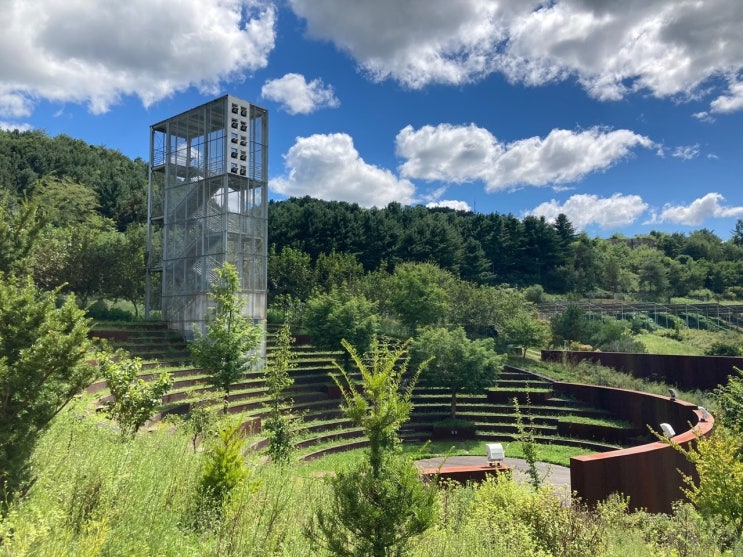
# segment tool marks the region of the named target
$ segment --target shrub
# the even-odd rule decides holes
[[[207,526],[209,519],[221,519],[223,508],[231,493],[248,475],[248,470],[243,453],[245,439],[239,423],[226,417],[217,433],[210,441],[205,452],[205,462],[203,472],[198,486],[196,526],[201,527]]]
[[[15,493],[22,489],[30,474],[28,463],[38,438],[64,406],[94,378],[95,368],[87,363],[89,324],[82,311],[78,309],[72,297],[68,297],[60,307],[57,303],[58,291],[44,292],[37,289],[30,278],[20,279],[0,274],[0,505],[0,514]]]
[[[268,413],[263,423],[263,429],[267,433],[268,443],[268,453],[273,461],[284,464],[288,462],[292,452],[294,435],[293,424],[294,420],[290,413],[291,400],[286,396],[286,390],[294,383],[294,379],[289,376],[289,372],[295,365],[295,356],[291,350],[291,345],[294,341],[288,324],[284,324],[277,335],[275,348],[271,360],[267,365],[264,371],[266,382],[267,392],[270,398]]]
[[[541,285],[533,285],[526,288],[523,293],[526,300],[537,305],[543,301],[544,293],[544,289]]]
[[[172,387],[172,375],[163,371],[154,381],[146,381],[138,377],[142,370],[142,362],[140,358],[128,358],[123,351],[119,351],[115,356],[101,354],[100,359],[100,369],[110,391],[112,399],[107,406],[107,413],[119,426],[123,436],[134,436],[139,429],[151,418],[157,407],[161,404],[162,396]]]
[[[601,350],[607,352],[643,353],[647,353],[647,348],[642,342],[629,335],[624,335],[618,339],[601,346]]]
[[[718,342],[713,343],[706,351],[705,349],[705,355],[718,356],[729,356],[736,357],[741,356],[742,353],[739,345],[723,342]]]

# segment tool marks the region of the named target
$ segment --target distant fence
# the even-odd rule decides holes
[[[592,505],[604,500],[615,492],[628,496],[631,509],[645,509],[651,512],[671,513],[673,501],[685,498],[682,490],[683,482],[681,474],[695,475],[694,467],[684,456],[668,444],[659,441],[625,449],[570,458],[571,490],[584,502]],[[687,402],[656,395],[621,389],[569,383],[555,382],[554,387],[555,392],[572,396],[598,407],[604,408],[642,429],[652,428],[659,432],[661,423],[669,423],[678,434],[672,440],[686,449],[700,435],[709,435],[715,425],[712,416],[703,422],[697,406]]]
[[[660,304],[652,302],[634,302],[615,300],[584,300],[576,302],[569,302],[565,301],[541,303],[537,305],[539,313],[547,319],[560,314],[569,306],[578,306],[589,316],[611,316],[616,318],[627,319],[642,313],[660,324],[664,322],[666,327],[674,327],[673,319],[669,320],[668,316],[674,316],[684,321],[687,327],[694,328],[719,328],[726,329],[743,327],[743,304],[723,304],[707,302],[699,302],[692,304]]]
[[[643,378],[671,384],[685,390],[709,390],[726,383],[728,378],[733,372],[733,367],[743,368],[743,357],[662,355],[637,353],[565,351],[561,350],[541,350],[541,360],[561,362],[566,357],[571,363],[587,360],[630,374],[635,377]]]

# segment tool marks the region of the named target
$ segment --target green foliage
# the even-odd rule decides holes
[[[363,295],[354,295],[346,288],[332,290],[328,293],[318,294],[309,299],[306,306],[305,325],[309,334],[318,345],[333,349],[337,349],[342,339],[346,339],[361,351],[365,351],[369,348],[372,338],[378,331],[379,326],[376,303],[370,301]]]
[[[209,374],[209,383],[223,391],[224,409],[226,414],[229,397],[230,387],[257,363],[259,356],[256,352],[262,337],[262,327],[253,324],[251,319],[243,314],[244,302],[238,295],[239,281],[235,267],[226,262],[222,267],[215,270],[216,280],[212,285],[210,296],[215,305],[207,319],[206,334],[195,330],[195,338],[190,346],[191,354],[195,363]]]
[[[191,436],[191,442],[194,452],[196,451],[198,442],[206,437],[213,432],[219,421],[213,400],[208,398],[204,398],[192,404],[188,414],[187,429]]]
[[[11,274],[24,274],[29,268],[29,256],[41,233],[44,224],[38,204],[33,202],[25,202],[18,204],[13,203],[10,197],[6,192],[0,191],[0,273]]]
[[[587,318],[584,310],[576,304],[568,304],[563,312],[555,316],[551,320],[552,342],[553,346],[562,346],[565,342],[574,341],[580,341],[584,340],[585,331],[587,327]]]
[[[424,366],[420,365],[403,389],[402,385],[407,369],[407,342],[396,348],[380,343],[375,337],[369,354],[364,358],[344,339],[343,344],[361,374],[361,386],[357,387],[343,367],[337,366],[339,375],[333,376],[345,399],[344,414],[364,429],[370,442],[366,460],[337,473],[329,482],[333,492],[330,500],[315,509],[314,515],[306,527],[306,535],[316,547],[323,547],[335,555],[365,555],[377,557],[406,555],[412,538],[428,529],[434,521],[436,510],[434,489],[423,485],[411,461],[399,453],[398,429],[409,417],[412,407],[411,399],[412,390]]]
[[[78,393],[89,384],[95,374],[95,368],[84,361],[90,345],[88,340],[89,324],[72,298],[68,298],[58,307],[56,303],[58,292],[40,292],[28,277],[24,279],[0,275],[0,487],[4,492],[3,501],[8,501],[25,483],[29,476],[28,462],[36,442],[54,416]]]
[[[456,397],[458,393],[477,393],[494,384],[505,360],[506,355],[500,355],[495,352],[493,339],[470,340],[466,335],[463,328],[459,327],[453,330],[442,328],[425,328],[412,342],[410,348],[411,359],[415,365],[432,359],[421,379],[421,384],[449,389],[451,393],[451,417],[456,419]]]
[[[716,402],[720,412],[720,418],[726,426],[736,431],[743,432],[743,372],[740,368],[734,367],[733,369],[734,373],[729,376],[726,386],[719,386],[714,393]]]
[[[140,428],[151,418],[157,407],[161,404],[162,396],[172,387],[172,375],[167,372],[161,372],[155,380],[146,381],[138,376],[142,373],[142,360],[138,358],[129,358],[124,351],[119,351],[115,354],[100,354],[99,359],[101,374],[105,380],[111,395],[111,400],[107,405],[107,413],[119,426],[123,437],[133,437]]]
[[[51,138],[39,129],[26,132],[16,132],[0,131],[0,182],[20,199],[37,193],[37,183],[53,186],[57,183],[82,185],[91,193],[84,193],[76,188],[71,194],[69,199],[64,199],[64,187],[57,188],[47,197],[57,208],[74,206],[81,208],[88,207],[93,196],[99,214],[114,221],[119,230],[124,230],[131,222],[144,222],[146,214],[147,163],[139,158],[133,161],[117,151],[99,146],[94,146],[62,134]],[[62,219],[74,219],[75,215],[69,214]]]
[[[413,334],[418,327],[438,325],[444,322],[447,316],[450,306],[449,294],[445,286],[454,278],[449,274],[435,265],[427,263],[405,263],[397,266],[390,282],[390,289],[389,296],[392,307],[403,324]]]
[[[705,355],[720,356],[728,356],[737,357],[742,355],[741,346],[738,344],[733,344],[719,341],[714,343],[705,351]]]
[[[206,513],[215,512],[219,517],[222,508],[235,488],[248,477],[248,470],[243,453],[245,441],[240,425],[236,420],[225,419],[217,434],[208,444],[205,453],[205,462],[198,489],[197,506],[200,513]]]
[[[1,554],[16,556],[45,555],[131,557],[167,556],[244,557],[317,557],[328,554],[303,537],[302,526],[318,508],[331,509],[333,497],[331,482],[312,479],[322,461],[289,467],[251,466],[248,481],[240,481],[220,510],[222,519],[203,522],[204,528],[184,528],[192,514],[204,465],[204,454],[190,451],[188,436],[175,429],[154,431],[123,444],[115,432],[99,426],[95,417],[87,414],[84,400],[60,413],[37,445],[33,460],[36,481],[25,497],[15,500],[0,521]],[[691,505],[676,505],[670,514],[652,514],[628,510],[627,500],[613,496],[593,509],[586,509],[576,501],[566,505],[566,492],[546,485],[536,492],[529,485],[505,479],[474,485],[447,484],[434,494],[439,510],[431,528],[414,538],[408,553],[416,557],[452,557],[490,555],[522,555],[532,557],[591,555],[609,557],[731,557],[743,554],[743,540],[716,518],[704,519]],[[482,443],[457,443],[472,450],[482,450]],[[452,443],[440,444],[438,450],[444,453]],[[508,450],[515,455],[516,443],[511,443]],[[341,454],[326,459],[337,462]]]
[[[408,555],[413,538],[423,533],[433,524],[436,513],[436,490],[422,484],[417,470],[407,458],[393,454],[385,454],[374,474],[369,462],[337,472],[328,482],[333,494],[323,507],[317,509],[315,517],[307,528],[307,535],[315,548],[323,548],[337,556],[362,556],[379,557]]]
[[[334,288],[347,287],[351,288],[364,275],[364,270],[362,265],[358,261],[354,254],[348,253],[343,253],[333,250],[328,254],[324,253],[320,253],[315,261],[314,270],[314,279],[316,287],[323,291],[328,291]]]
[[[544,301],[543,299],[545,294],[544,289],[541,285],[537,284],[526,288],[523,293],[525,300],[534,304],[538,304]]]
[[[605,344],[600,347],[602,351],[609,352],[642,353],[647,353],[648,351],[646,346],[639,340],[626,333],[617,340],[613,340]]]
[[[278,296],[287,296],[304,301],[311,296],[313,285],[313,274],[312,263],[310,255],[287,245],[277,252],[275,245],[272,245],[268,255],[268,266],[269,288],[272,303]]]
[[[268,454],[274,462],[285,464],[289,461],[293,446],[293,421],[289,413],[291,406],[291,401],[286,395],[286,391],[295,382],[289,375],[289,371],[294,368],[296,356],[291,350],[291,345],[294,341],[288,324],[284,324],[278,332],[271,360],[267,364],[264,374],[266,381],[266,389],[270,399],[268,415],[263,419],[263,430],[266,434],[268,439]]]
[[[717,520],[730,527],[740,536],[743,532],[743,500],[740,496],[743,491],[743,440],[740,435],[740,431],[719,425],[709,437],[698,437],[694,447],[686,450],[675,444],[676,449],[683,453],[689,461],[694,464],[698,478],[684,476],[685,487],[684,492],[702,516],[709,520]]]
[[[510,345],[521,347],[524,359],[529,347],[542,347],[547,345],[550,339],[550,329],[548,324],[540,318],[534,306],[528,302],[523,294],[517,291],[502,289],[506,294],[502,298],[499,310],[498,321],[498,331]]]

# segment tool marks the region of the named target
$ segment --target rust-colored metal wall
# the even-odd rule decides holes
[[[604,500],[613,493],[620,493],[629,497],[630,508],[645,509],[651,512],[671,512],[673,502],[683,498],[681,473],[693,476],[694,468],[677,450],[665,443],[658,441],[630,448],[572,458],[570,467],[572,491],[584,502],[592,505]],[[570,395],[609,410],[640,428],[645,429],[649,426],[660,432],[660,423],[669,423],[678,434],[672,440],[685,448],[696,440],[696,435],[709,435],[715,423],[711,417],[705,422],[701,422],[701,414],[696,405],[667,397],[614,388],[558,382],[554,384],[555,391]]]
[[[721,384],[725,384],[732,373],[734,366],[743,369],[743,357],[662,355],[635,353],[567,351],[557,350],[541,350],[542,361],[562,361],[566,357],[572,362],[587,360],[640,377],[656,380],[675,385],[682,389],[689,390],[699,389],[710,390]]]

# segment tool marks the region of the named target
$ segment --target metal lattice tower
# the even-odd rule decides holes
[[[240,295],[244,300],[247,314],[257,323],[264,324],[266,315],[267,265],[268,114],[266,110],[233,96],[226,95],[151,126],[148,207],[146,316],[152,309],[160,309],[164,321],[190,338],[195,328],[203,331],[208,310],[210,285],[214,277],[214,269],[229,261],[237,268],[241,283]]]

